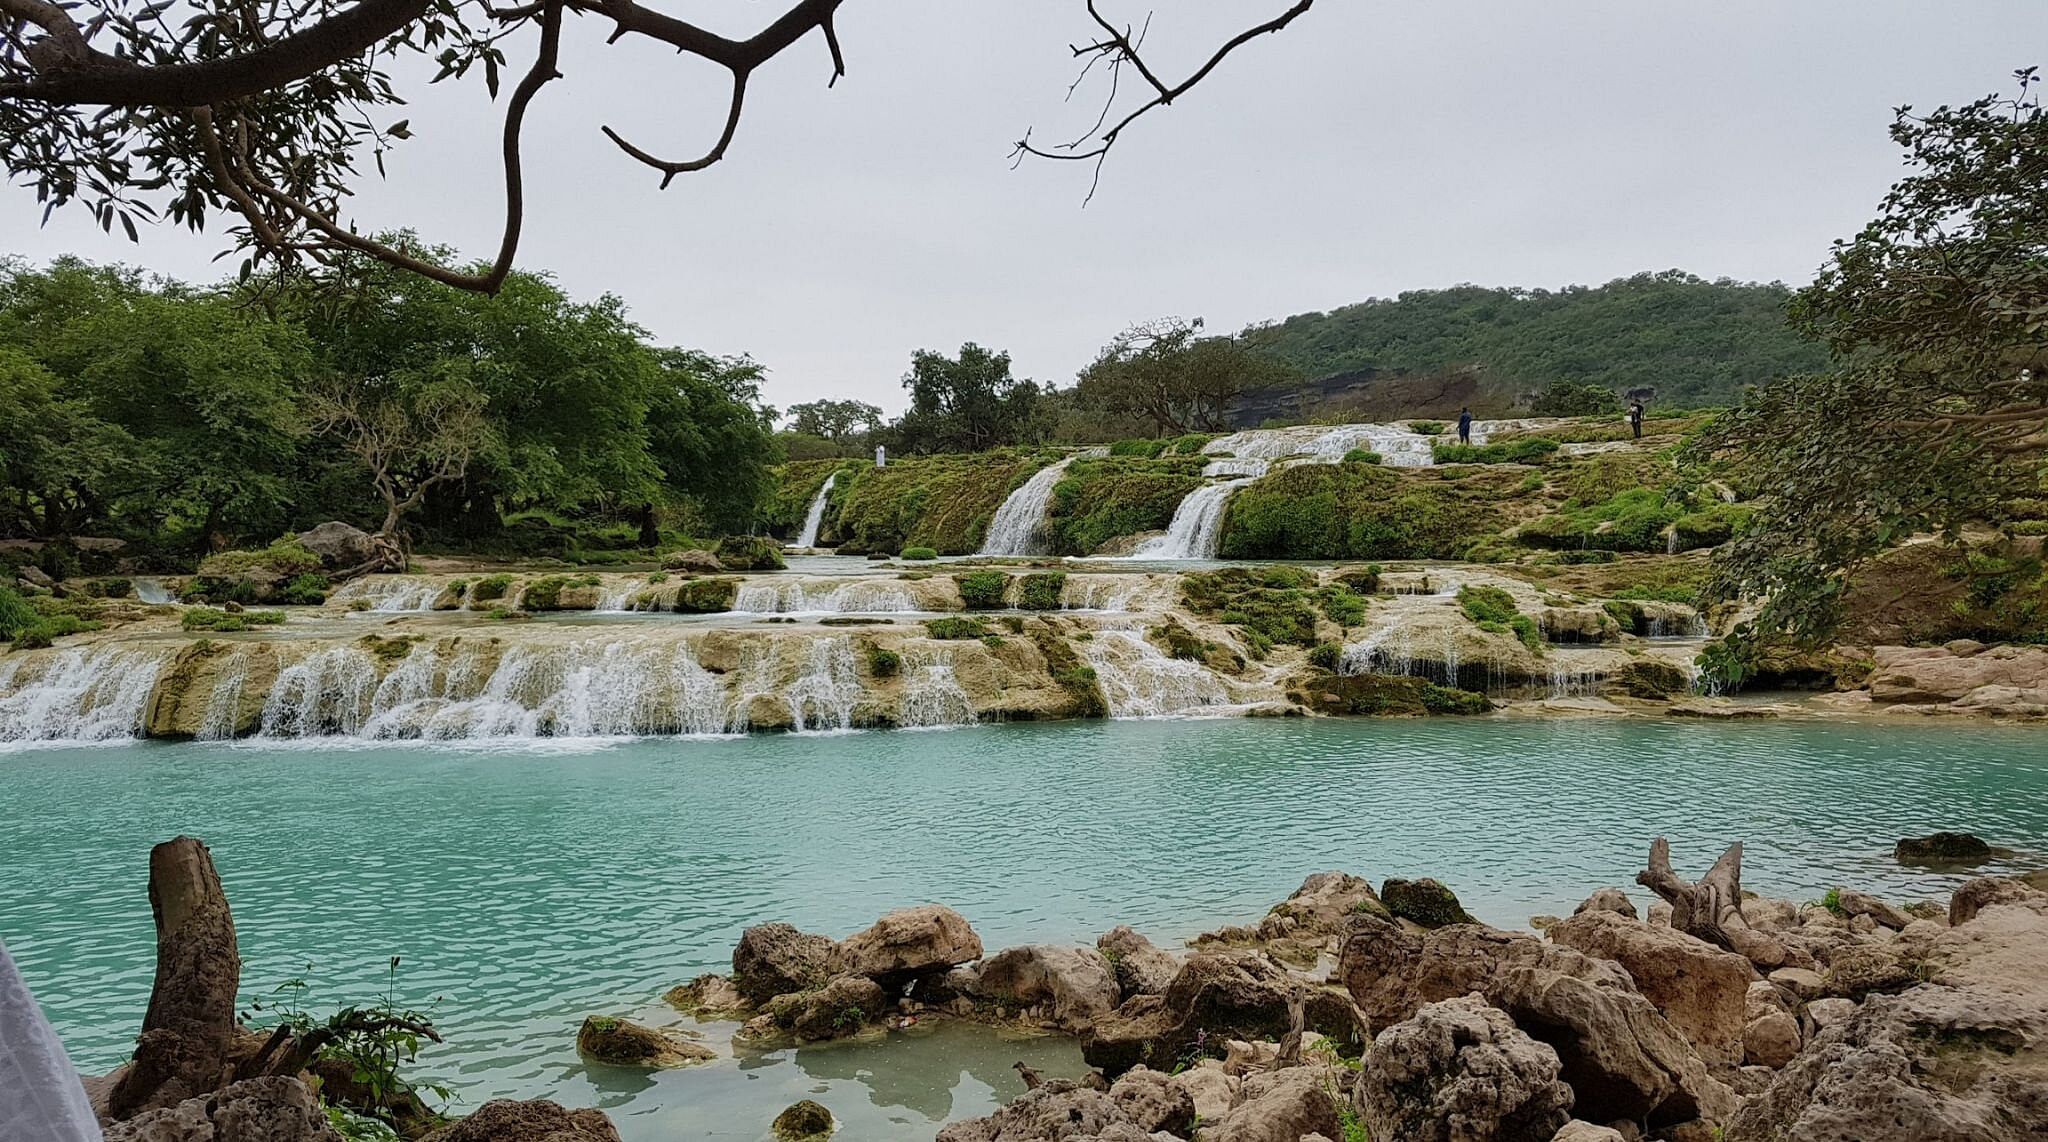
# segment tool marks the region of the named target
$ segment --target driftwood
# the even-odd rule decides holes
[[[1636,876],[1637,883],[1649,888],[1672,906],[1671,927],[1724,949],[1741,954],[1763,968],[1782,964],[1786,949],[1773,937],[1751,928],[1741,909],[1741,841],[1734,842],[1698,882],[1687,882],[1673,871],[1667,839],[1658,836],[1653,843],[1646,868]]]
[[[236,999],[241,970],[234,924],[207,846],[195,838],[181,836],[153,847],[150,857],[149,895],[157,934],[157,966],[153,988],[134,1056],[110,1094],[109,1110],[114,1120],[126,1119],[142,1111],[175,1104],[219,1088],[228,1070],[230,1049],[237,1035]]]

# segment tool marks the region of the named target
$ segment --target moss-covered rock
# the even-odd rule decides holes
[[[714,554],[725,569],[745,571],[782,570],[787,566],[779,545],[773,540],[764,536],[727,536],[719,542]]]
[[[1226,558],[1455,559],[1477,544],[1498,537],[1507,521],[1500,504],[1516,496],[1517,480],[1508,470],[1471,469],[1471,476],[1455,480],[1434,469],[1401,470],[1358,464],[1293,466],[1279,469],[1239,490],[1228,503],[1219,550]]]
[[[1466,715],[1487,713],[1493,706],[1483,694],[1445,686],[1415,676],[1372,673],[1341,675],[1324,668],[1312,668],[1289,684],[1289,700],[1322,714],[1370,716],[1416,716],[1434,714]]]
[[[687,579],[677,584],[674,594],[673,609],[678,612],[703,614],[728,612],[732,609],[741,580],[733,577]]]
[[[964,606],[967,610],[990,610],[1003,608],[1011,580],[1007,574],[993,570],[981,570],[953,576]]]
[[[1651,700],[1665,700],[1690,694],[1692,684],[1691,676],[1681,668],[1664,661],[1645,658],[1631,661],[1616,677],[1616,684],[1622,692],[1632,697]]]
[[[1454,893],[1438,881],[1428,878],[1411,881],[1399,878],[1388,878],[1381,888],[1380,899],[1385,908],[1395,916],[1433,929],[1454,924],[1467,924],[1477,922],[1464,909]]]
[[[718,1057],[714,1050],[671,1033],[643,1026],[618,1017],[592,1015],[586,1018],[579,1030],[577,1044],[580,1053],[589,1058],[612,1065],[652,1068],[668,1068],[709,1061]]]
[[[1021,576],[1017,582],[1017,604],[1020,609],[1039,611],[1053,611],[1061,608],[1066,576],[1063,572],[1041,572]]]
[[[1047,528],[1054,554],[1092,555],[1117,538],[1166,528],[1181,500],[1203,482],[1200,473],[1206,461],[1201,456],[1169,455],[1154,459],[1136,456],[1075,459],[1055,488],[1048,506]]]
[[[1042,467],[1047,457],[1033,450],[1001,450],[986,453],[894,458],[883,468],[864,467],[836,484],[830,500],[837,502],[836,523],[843,553],[894,552],[924,546],[946,555],[970,554],[979,549],[988,523],[1011,489]]]

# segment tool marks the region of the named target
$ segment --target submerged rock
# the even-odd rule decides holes
[[[577,1035],[577,1047],[582,1054],[599,1061],[615,1065],[666,1068],[708,1061],[718,1056],[714,1050],[673,1034],[614,1017],[593,1015],[586,1018]]]
[[[829,1109],[814,1101],[806,1099],[797,1102],[783,1110],[774,1120],[771,1127],[779,1142],[818,1142],[829,1137],[836,1128],[836,1122]]]
[[[1413,1142],[1519,1142],[1526,1139],[1547,1139],[1568,1121],[1574,1093],[1559,1079],[1560,1063],[1555,1050],[1518,1030],[1508,1015],[1475,994],[1423,1006],[1412,1018],[1380,1032],[1366,1056],[1353,1092],[1353,1103],[1371,1136]]]
[[[422,1142],[620,1142],[617,1130],[602,1111],[591,1109],[569,1110],[549,1100],[494,1100],[485,1103],[476,1111],[457,1123],[428,1135]]]
[[[1943,831],[1920,837],[1901,838],[1894,847],[1894,859],[1903,865],[1974,866],[1990,861],[1994,855],[1991,845],[1971,833]]]

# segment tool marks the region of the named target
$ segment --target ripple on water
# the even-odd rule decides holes
[[[124,1057],[153,977],[144,852],[179,831],[208,839],[236,910],[249,999],[302,973],[317,983],[310,1004],[333,1006],[382,994],[388,957],[401,954],[400,997],[437,1006],[449,1040],[422,1061],[471,1103],[502,1094],[608,1104],[630,1139],[716,1137],[822,1088],[853,1139],[927,1136],[932,1122],[981,1110],[1013,1090],[1018,1045],[960,1029],[729,1060],[708,1069],[649,1076],[586,1067],[572,1050],[575,1025],[594,1010],[673,1018],[657,1000],[667,987],[724,964],[743,925],[776,918],[842,937],[894,906],[940,900],[966,913],[992,948],[1026,941],[1085,940],[1122,921],[1165,941],[1256,916],[1318,868],[1445,879],[1482,919],[1517,927],[1533,912],[1562,912],[1600,884],[1628,885],[1653,835],[1669,835],[1681,869],[1702,870],[1731,838],[1745,839],[1748,884],[1803,899],[1846,881],[1899,897],[1945,894],[1959,878],[1892,865],[1888,847],[1897,836],[1957,826],[2034,853],[2048,848],[2048,751],[2026,730],[1800,723],[1726,725],[1488,720],[1418,721],[1173,721],[994,726],[942,734],[779,735],[716,741],[653,739],[510,749],[457,744],[152,744],[0,755],[0,930],[82,1067],[105,1070]],[[1043,1070],[1079,1067],[1070,1044],[1042,1039]]]

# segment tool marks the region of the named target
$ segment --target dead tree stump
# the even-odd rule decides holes
[[[1688,882],[1677,876],[1672,867],[1667,839],[1658,836],[1651,847],[1646,869],[1637,875],[1636,882],[1650,889],[1672,906],[1672,928],[1724,949],[1746,956],[1753,964],[1767,969],[1781,965],[1787,953],[1782,943],[1767,934],[1751,928],[1741,909],[1741,841],[1733,842],[1699,882]]]
[[[153,988],[134,1056],[110,1095],[110,1116],[119,1121],[145,1110],[167,1106],[215,1090],[222,1084],[237,1031],[236,1000],[241,968],[232,916],[208,849],[199,839],[181,836],[153,847],[150,857],[149,895],[157,934],[157,966]]]

